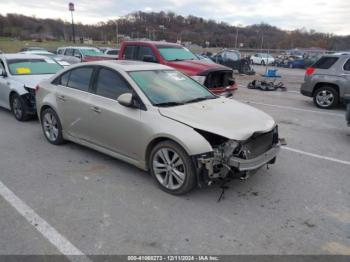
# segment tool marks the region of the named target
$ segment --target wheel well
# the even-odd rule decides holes
[[[319,82],[321,83],[318,83],[314,86],[313,93],[314,96],[315,91],[321,87],[327,86],[335,88],[338,93],[339,96],[339,87],[335,84],[323,82]]]
[[[14,95],[18,95],[17,94],[15,91],[11,91],[11,92],[9,96],[9,103],[10,107],[12,107],[11,102]]]
[[[180,144],[175,141],[167,137],[158,137],[151,141],[147,147],[146,152],[145,158],[146,162],[146,166],[148,170],[149,168],[148,164],[149,162],[149,158],[152,150],[158,143],[169,140],[170,141],[175,142],[173,143]],[[180,146],[182,147],[181,144]]]
[[[41,107],[40,112],[40,116],[39,116],[41,119],[42,112],[47,109],[49,108],[53,109],[49,106],[47,105],[45,105]]]

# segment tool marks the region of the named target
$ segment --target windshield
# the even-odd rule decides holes
[[[50,74],[54,74],[63,68],[62,67],[62,66],[55,62],[54,60],[48,58],[46,59],[15,59],[7,60],[8,67],[11,74],[12,75],[33,75]]]
[[[158,49],[163,58],[168,61],[173,61],[192,60],[198,60],[198,59],[191,51],[186,48],[179,46],[157,46]]]
[[[203,100],[217,98],[203,86],[198,83],[194,80],[177,71],[171,70],[156,70],[154,71],[137,71],[129,73],[132,78],[151,102],[153,105],[160,106],[174,106]]]
[[[104,53],[97,49],[82,49],[80,50],[83,55],[86,56],[99,56],[104,54]]]

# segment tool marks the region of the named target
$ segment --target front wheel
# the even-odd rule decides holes
[[[62,127],[58,116],[54,110],[50,108],[47,108],[42,112],[41,117],[41,123],[43,132],[46,138],[50,143],[55,145],[59,145],[64,143],[64,141],[62,133]]]
[[[339,99],[339,95],[338,91],[334,88],[330,86],[324,86],[319,88],[314,92],[314,94],[313,99],[316,106],[323,109],[330,109],[338,105]]]
[[[11,110],[15,118],[19,121],[25,121],[29,119],[28,110],[24,100],[17,94],[13,94],[15,95],[12,95],[10,100],[11,104]]]
[[[166,192],[171,194],[178,195],[184,194],[190,191],[195,187],[196,181],[196,173],[194,165],[191,159],[184,149],[180,146],[174,142],[170,141],[163,141],[158,144],[153,148],[149,158],[149,165],[150,171],[152,175],[156,180],[161,189]]]

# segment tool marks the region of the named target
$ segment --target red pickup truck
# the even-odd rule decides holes
[[[121,44],[121,47],[119,53],[119,60],[138,60],[148,62],[153,62],[163,64],[171,67],[186,74],[207,87],[211,91],[216,94],[230,96],[238,88],[234,78],[232,69],[221,65],[200,60],[190,51],[181,45],[173,43],[149,41],[126,41]]]

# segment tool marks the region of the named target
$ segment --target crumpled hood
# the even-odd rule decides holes
[[[44,75],[28,75],[14,76],[10,77],[18,82],[24,83],[23,84],[23,85],[30,88],[35,89],[38,84],[42,81],[47,79],[54,75],[52,74],[46,74]]]
[[[232,69],[215,63],[209,63],[205,61],[201,60],[184,60],[182,61],[168,61],[167,60],[166,65],[174,68],[191,76],[195,75],[199,75],[207,71],[219,71],[223,70],[228,71],[232,71]]]
[[[221,98],[178,106],[163,108],[159,108],[160,114],[164,116],[183,123],[194,128],[209,132],[231,139],[241,141],[247,140],[249,138],[256,132],[267,132],[273,129],[276,124],[273,118],[265,113],[255,108],[240,102],[231,99]]]

